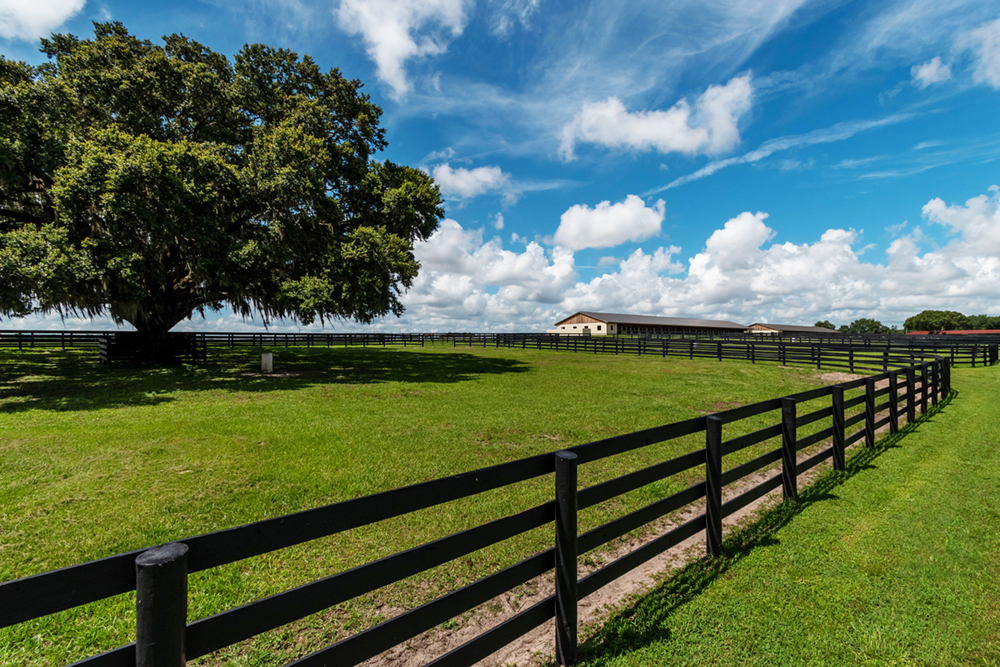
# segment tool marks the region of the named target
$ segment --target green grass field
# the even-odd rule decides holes
[[[137,548],[343,500],[824,385],[813,370],[737,363],[438,346],[403,349],[275,349],[275,375],[259,375],[259,349],[211,349],[209,366],[160,369],[99,368],[95,350],[0,352],[0,580],[9,580]],[[194,620],[548,500],[552,494],[552,479],[540,479],[191,576],[189,619]],[[551,545],[550,527],[540,529],[223,652],[213,660],[251,665],[281,664],[379,620],[386,607],[407,607]],[[131,641],[134,636],[134,595],[125,595],[0,631],[0,664],[58,665]],[[703,436],[680,439],[581,467],[581,485],[587,485],[702,447]],[[689,485],[704,474],[697,470],[644,488],[581,514],[582,530]],[[749,449],[729,463],[736,464],[756,454]],[[764,422],[749,421],[740,428],[759,428]]]
[[[887,440],[876,450],[856,452],[845,473],[829,473],[801,496],[799,504],[786,504],[763,515],[758,523],[732,536],[727,544],[731,559],[702,560],[669,577],[658,588],[612,617],[585,646],[585,665],[607,667],[670,665],[855,665],[1000,666],[1000,416],[995,407],[1000,394],[1000,368],[953,370],[953,384],[959,395],[903,436]]]

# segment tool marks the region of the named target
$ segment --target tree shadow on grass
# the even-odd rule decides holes
[[[667,626],[672,613],[697,596],[754,550],[780,544],[776,534],[795,517],[816,503],[839,498],[830,491],[860,473],[876,467],[872,462],[885,452],[900,447],[900,440],[920,427],[948,405],[958,392],[954,391],[929,410],[927,414],[912,424],[901,427],[898,433],[883,438],[871,449],[860,448],[847,460],[845,471],[829,471],[799,493],[798,501],[788,501],[764,511],[754,523],[735,530],[725,538],[723,546],[727,557],[705,557],[687,565],[668,577],[651,591],[645,594],[630,606],[617,612],[586,642],[580,646],[580,659],[590,667],[605,665],[615,657],[654,643],[669,641],[672,634]]]
[[[161,367],[117,366],[106,368],[98,365],[97,350],[41,350],[28,352],[0,351],[0,414],[35,410],[74,411],[133,406],[148,406],[172,401],[174,391],[261,392],[298,389],[318,385],[368,385],[391,382],[414,383],[453,383],[469,381],[485,375],[529,372],[532,366],[523,360],[481,356],[464,352],[425,354],[398,348],[300,348],[264,348],[274,354],[274,372],[266,375],[260,371],[260,348],[210,348],[208,364]]]

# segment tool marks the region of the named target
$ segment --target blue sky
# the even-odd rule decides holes
[[[1000,314],[1000,107],[1000,5],[977,0],[860,2],[788,0],[712,2],[589,2],[542,0],[273,0],[149,3],[84,0],[6,0],[0,7],[0,53],[38,63],[37,38],[55,31],[90,36],[92,20],[121,20],[135,35],[153,40],[178,31],[230,56],[248,41],[292,48],[367,84],[365,89],[382,108],[390,146],[383,157],[429,170],[447,197],[447,218],[433,238],[417,247],[422,273],[405,298],[407,315],[376,322],[375,331],[542,330],[578,310],[808,324],[826,318],[839,325],[866,316],[894,325],[926,308]],[[261,326],[225,312],[181,325],[193,329],[246,329]],[[5,322],[3,327],[61,327],[58,315]],[[105,328],[106,321],[66,321],[70,327]],[[368,329],[342,321],[335,330]],[[300,329],[290,321],[271,328]]]

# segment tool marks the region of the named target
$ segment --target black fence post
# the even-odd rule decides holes
[[[920,406],[921,410],[921,415],[926,415],[928,408],[928,374],[929,376],[928,367],[928,362],[921,362],[921,402]]]
[[[852,347],[849,351],[849,371],[852,375],[854,372],[854,351]]]
[[[907,381],[907,394],[906,401],[907,417],[908,423],[913,423],[915,420],[915,378],[915,369],[912,365],[906,369]]]
[[[783,498],[797,500],[796,448],[797,438],[796,413],[796,403],[794,398],[784,397],[781,401],[782,427],[782,474]]]
[[[182,543],[174,542],[147,550],[136,558],[136,667],[183,667],[185,663],[185,631],[187,616],[187,572],[188,546]]]
[[[709,415],[706,419],[706,548],[709,556],[723,556],[722,537],[722,419],[715,415]]]
[[[833,416],[832,414],[833,428],[833,465],[835,470],[845,470],[846,466],[845,439],[845,429],[844,390],[842,386],[836,385],[832,387]]]
[[[562,665],[571,665],[577,661],[577,642],[578,638],[577,609],[578,592],[577,587],[577,454],[564,450],[556,452],[556,557],[555,572],[556,594],[556,663]]]
[[[938,401],[938,396],[939,384],[940,384],[938,371],[939,367],[937,360],[936,360],[930,364],[931,380],[931,405],[937,405]]]
[[[865,446],[869,448],[874,447],[875,441],[875,379],[869,376],[865,381]]]
[[[899,428],[898,393],[898,371],[892,371],[889,375],[889,405],[890,427],[890,433],[894,434],[898,432]]]

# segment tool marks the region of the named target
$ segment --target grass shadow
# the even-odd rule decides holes
[[[763,511],[753,523],[734,530],[724,540],[725,557],[704,557],[681,568],[627,607],[613,614],[591,638],[580,646],[580,660],[591,667],[607,664],[615,657],[650,644],[670,640],[670,632],[665,623],[672,613],[699,595],[716,580],[756,549],[780,544],[777,532],[816,503],[837,499],[833,490],[861,472],[874,468],[873,462],[886,451],[900,447],[900,441],[907,435],[916,431],[945,408],[959,392],[953,391],[913,423],[901,427],[897,433],[884,437],[873,448],[856,450],[846,463],[844,471],[830,471],[822,475],[810,486],[801,490],[797,501],[787,501]]]
[[[482,375],[521,373],[532,370],[530,364],[518,359],[488,357],[462,352],[424,354],[401,348],[263,348],[274,353],[274,373],[260,373],[260,349],[236,348],[212,348],[208,364],[158,367],[116,366],[107,369],[98,364],[96,350],[43,350],[27,352],[7,351],[0,353],[0,414],[33,410],[76,411],[118,407],[155,405],[171,401],[173,393],[179,391],[204,391],[257,392],[293,390],[310,386],[335,384],[366,385],[393,382],[416,383],[453,383],[471,381]]]

